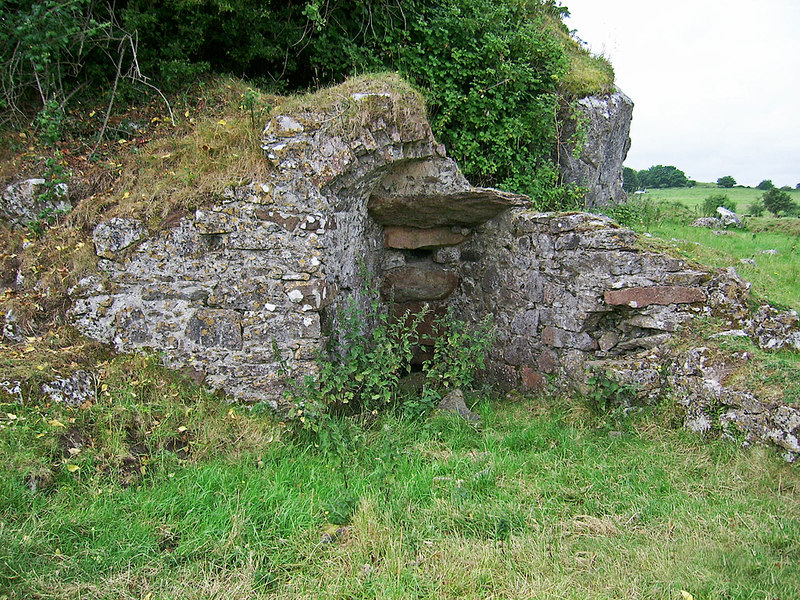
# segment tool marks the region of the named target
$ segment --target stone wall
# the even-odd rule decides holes
[[[461,319],[477,322],[492,314],[497,334],[485,375],[506,388],[537,389],[550,379],[581,387],[592,366],[612,365],[664,347],[670,336],[695,315],[717,313],[734,322],[745,318],[748,286],[731,272],[696,269],[675,258],[648,250],[632,232],[603,217],[584,213],[544,214],[531,211],[527,197],[471,186],[433,138],[420,101],[409,89],[396,86],[332,94],[327,103],[285,112],[272,118],[263,133],[263,150],[274,169],[269,179],[233,189],[169,229],[151,233],[133,219],[111,219],[93,232],[101,271],[74,287],[72,317],[83,333],[126,351],[147,347],[163,353],[168,364],[199,370],[209,384],[243,400],[279,403],[291,380],[316,373],[315,355],[324,348],[327,332],[334,334],[342,303],[364,285],[360,270],[372,273],[388,309],[416,312],[428,304],[433,317],[451,305]]]

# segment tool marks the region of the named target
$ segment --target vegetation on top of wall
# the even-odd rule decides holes
[[[142,92],[180,91],[206,73],[227,73],[248,79],[254,87],[281,93],[336,83],[359,73],[395,70],[426,94],[434,134],[445,144],[466,175],[476,184],[497,186],[538,197],[551,194],[559,180],[554,160],[558,131],[558,95],[573,97],[612,90],[613,70],[604,58],[591,56],[571,35],[562,21],[569,11],[552,0],[447,0],[443,2],[428,0],[327,0],[265,4],[246,0],[204,0],[188,3],[177,0],[156,3],[130,0],[105,10],[88,1],[49,0],[41,5],[29,0],[0,0],[0,11],[4,24],[0,37],[5,95],[0,109],[20,126],[32,114],[41,141],[54,145],[88,112],[104,114],[106,119],[90,135],[103,138],[114,105],[141,97]],[[70,109],[89,98],[102,105],[70,118]]]

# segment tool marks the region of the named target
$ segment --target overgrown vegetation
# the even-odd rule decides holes
[[[289,432],[316,445],[340,460],[356,428],[373,421],[377,415],[389,413],[412,420],[427,416],[448,392],[457,389],[470,390],[478,371],[483,367],[486,353],[492,340],[490,317],[474,326],[457,319],[451,310],[435,319],[428,308],[416,314],[408,312],[395,318],[385,308],[369,278],[365,275],[365,292],[351,296],[345,301],[337,320],[337,328],[329,334],[329,346],[319,358],[319,371],[316,377],[308,377],[288,393],[285,399],[291,406],[285,424]],[[412,377],[415,352],[427,347],[432,349],[431,357],[421,364],[422,386],[418,389],[403,389],[400,384],[403,376]],[[350,419],[354,423],[343,423],[343,419]]]
[[[703,216],[710,217],[717,217],[717,208],[722,207],[732,212],[736,213],[736,204],[725,194],[712,194],[703,201],[702,210]]]
[[[90,110],[101,123],[91,134],[91,154],[96,155],[101,137],[113,136],[114,116],[130,102],[141,103],[143,91],[158,99],[171,123],[179,116],[159,88],[174,92],[195,84],[202,75],[226,73],[249,78],[251,90],[266,89],[281,93],[340,82],[359,73],[394,70],[420,88],[427,98],[434,132],[459,162],[464,173],[479,185],[493,185],[547,199],[546,204],[573,203],[573,190],[554,190],[560,182],[554,161],[558,139],[558,99],[612,91],[614,73],[606,59],[588,54],[561,21],[569,12],[552,0],[502,1],[464,0],[397,2],[393,0],[311,1],[263,6],[246,0],[150,3],[134,1],[106,6],[84,1],[50,0],[43,5],[29,0],[0,1],[3,28],[0,32],[5,100],[0,107],[15,125],[33,124],[43,145],[54,146],[81,125],[72,111],[82,102],[101,102]],[[251,125],[256,123],[256,113],[250,109]]]

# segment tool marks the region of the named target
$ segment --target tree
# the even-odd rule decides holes
[[[725,188],[732,188],[736,183],[735,179],[731,176],[722,176],[717,181],[717,186]]]
[[[767,191],[762,196],[763,206],[777,217],[782,213],[791,213],[797,210],[797,206],[792,200],[790,194],[785,191],[777,189],[773,187]]]
[[[673,166],[656,165],[644,170],[638,172],[640,186],[644,188],[662,188],[689,187],[690,183],[684,172]]]
[[[757,189],[765,191],[773,189],[775,187],[772,181],[773,180],[762,180],[756,187]]]
[[[627,167],[623,167],[623,190],[629,193],[635,192],[640,188],[640,184],[638,174],[634,169]]]

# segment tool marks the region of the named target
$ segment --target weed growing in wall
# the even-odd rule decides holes
[[[368,284],[364,297],[351,296],[342,307],[338,331],[331,333],[328,351],[319,359],[318,377],[308,377],[289,391],[284,398],[292,405],[284,422],[289,432],[307,440],[339,460],[344,460],[344,449],[358,442],[359,430],[353,428],[353,423],[370,424],[379,413],[394,412],[405,418],[417,418],[431,411],[448,390],[471,387],[477,370],[483,367],[484,359],[492,338],[492,329],[489,317],[475,327],[456,318],[451,310],[435,321],[433,332],[429,340],[419,334],[420,325],[428,314],[427,309],[415,314],[406,313],[398,319],[392,319],[380,301],[378,291]],[[425,381],[421,394],[400,394],[400,377],[411,372],[414,347],[422,341],[433,341],[433,358],[422,365]]]

